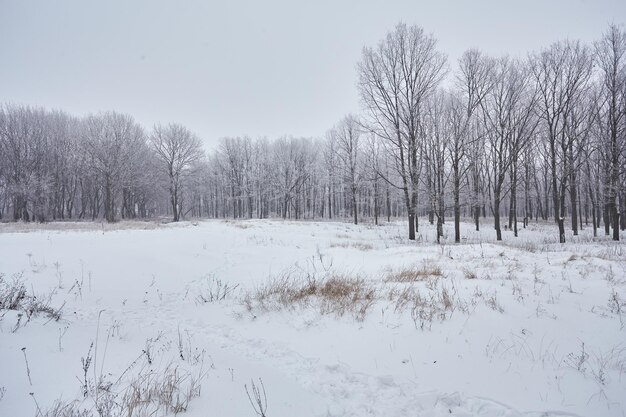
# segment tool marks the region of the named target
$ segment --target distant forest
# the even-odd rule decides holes
[[[207,153],[200,139],[183,125],[165,124],[146,129],[130,116],[111,111],[78,118],[61,111],[11,104],[0,105],[0,218],[4,221],[115,220],[169,216],[175,221],[185,218],[229,218],[349,219],[356,224],[365,218],[376,223],[398,216],[408,219],[408,237],[413,240],[420,226],[418,218],[436,225],[439,240],[445,220],[455,222],[455,241],[460,242],[460,218],[472,218],[476,229],[489,217],[499,241],[506,226],[516,233],[534,219],[554,221],[562,243],[569,228],[575,236],[583,226],[618,241],[626,223],[626,32],[619,26],[609,26],[600,40],[590,45],[571,40],[560,41],[522,58],[489,56],[478,50],[468,50],[453,64],[437,47],[437,40],[419,27],[400,24],[375,46],[365,47],[357,67],[358,87],[362,105],[361,114],[346,115],[321,138],[273,138],[225,137]]]

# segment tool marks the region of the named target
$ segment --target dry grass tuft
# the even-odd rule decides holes
[[[33,318],[42,315],[50,320],[58,321],[61,319],[63,306],[56,308],[51,306],[51,300],[53,293],[46,296],[32,294],[28,292],[22,278],[21,274],[15,274],[10,282],[5,278],[4,274],[0,273],[0,321],[5,315],[7,311],[13,311],[17,313],[17,321],[12,330],[14,332],[27,323]]]
[[[228,219],[223,219],[222,222],[223,223],[233,227],[245,230],[246,229],[252,228],[255,226],[252,224],[244,221]]]
[[[408,309],[416,329],[426,330],[432,327],[433,321],[438,320],[442,322],[449,318],[452,314],[457,306],[462,307],[460,300],[455,302],[451,293],[445,286],[434,288],[425,294],[413,286],[408,286],[392,287],[387,294],[387,298],[393,307],[395,313],[402,313]]]
[[[267,311],[279,311],[285,309],[314,307],[322,314],[332,314],[339,317],[349,314],[359,321],[363,321],[368,311],[377,299],[377,291],[370,283],[360,278],[337,274],[332,274],[323,278],[309,276],[303,277],[286,273],[281,276],[273,279],[246,294],[243,298],[243,305],[251,312],[256,310]]]
[[[38,413],[43,417],[116,417],[120,416],[139,417],[149,417],[157,415],[177,415],[186,411],[192,399],[200,396],[202,375],[194,375],[187,371],[181,371],[177,366],[169,365],[164,370],[156,371],[152,370],[138,375],[128,383],[127,387],[120,392],[114,392],[114,386],[98,386],[99,394],[96,398],[87,398],[83,401],[74,400],[70,401],[56,400],[52,407],[43,413]],[[95,402],[92,406],[90,399]]]
[[[402,269],[394,271],[390,271],[383,281],[387,282],[408,283],[427,280],[427,279],[433,277],[443,277],[443,270],[438,265],[432,264],[424,264],[421,268],[415,267],[406,267]]]
[[[187,371],[182,371],[176,366],[170,365],[160,372],[151,371],[136,377],[121,396],[120,407],[123,415],[151,416],[160,412],[164,415],[171,414],[176,415],[187,410],[189,402],[200,395],[201,386],[199,382],[201,378],[196,377]]]
[[[204,285],[202,285],[196,298],[196,303],[208,303],[222,301],[232,296],[239,286],[239,284],[230,284],[217,278],[212,278],[205,281]]]
[[[342,242],[338,243],[334,242],[335,243],[331,243],[330,247],[333,248],[339,247],[344,248],[353,248],[358,250],[365,251],[373,250],[374,246],[371,244],[363,242]]]
[[[37,403],[38,417],[146,417],[176,415],[187,411],[190,401],[201,395],[201,383],[208,373],[204,369],[204,351],[198,355],[197,361],[177,362],[171,361],[164,366],[156,365],[152,351],[152,345],[157,339],[147,339],[146,350],[125,369],[116,381],[109,379],[113,375],[105,372],[98,377],[90,378],[90,367],[93,366],[92,343],[86,356],[81,358],[83,378],[79,378],[82,400],[58,400],[44,412],[40,410]],[[163,345],[161,351],[167,348]],[[181,360],[185,361],[181,353]]]
[[[97,231],[102,232],[106,232],[122,230],[154,230],[169,226],[184,227],[185,223],[178,224],[170,223],[168,219],[156,218],[157,219],[139,220],[122,220],[111,223],[100,221],[54,221],[45,223],[29,222],[0,222],[0,233],[24,233],[44,231],[64,232],[66,231],[89,232]]]
[[[466,268],[463,268],[462,271],[464,275],[465,279],[477,279],[477,275],[475,271],[470,270]]]

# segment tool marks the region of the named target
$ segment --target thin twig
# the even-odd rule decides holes
[[[24,357],[26,366],[27,374],[30,386],[34,385],[32,383],[29,365],[26,354],[26,347],[24,347],[20,349],[22,350]]]

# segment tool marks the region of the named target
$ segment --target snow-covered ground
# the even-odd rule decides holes
[[[0,311],[0,417],[101,415],[135,399],[135,414],[154,408],[167,391],[187,417],[256,415],[245,389],[255,403],[254,382],[267,417],[344,416],[626,416],[626,244],[590,238],[590,227],[564,245],[555,242],[556,226],[532,224],[516,238],[504,231],[504,242],[495,243],[495,232],[485,223],[481,232],[474,232],[470,224],[462,224],[463,244],[434,244],[434,228],[422,222],[417,242],[407,242],[403,222],[377,226],[324,222],[248,221],[206,221],[165,225],[121,223],[111,227],[77,224],[40,228],[0,225],[0,292],[20,278],[27,292],[24,299],[63,309],[58,321],[43,312],[27,321],[26,311]],[[322,287],[329,282],[346,282],[348,293],[326,300]],[[452,224],[446,224],[448,240],[452,238]],[[166,414],[163,404],[156,415]]]

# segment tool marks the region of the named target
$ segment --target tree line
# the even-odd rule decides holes
[[[0,107],[0,220],[43,221],[67,219],[113,220],[171,216],[175,222],[185,217],[318,219],[349,218],[356,224],[364,217],[378,223],[381,218],[407,217],[409,239],[415,239],[420,217],[437,226],[437,241],[443,236],[443,224],[449,216],[455,224],[455,242],[461,242],[460,217],[471,217],[477,231],[483,218],[492,217],[497,239],[501,241],[503,227],[516,234],[532,220],[555,221],[560,242],[565,242],[566,226],[576,236],[581,228],[590,224],[596,237],[600,228],[615,241],[626,226],[626,32],[615,24],[608,27],[601,39],[590,45],[570,40],[557,42],[524,58],[492,57],[476,49],[467,50],[453,65],[438,48],[436,39],[419,27],[400,24],[375,46],[365,47],[357,65],[358,87],[362,105],[361,115],[346,115],[321,138],[276,138],[222,137],[213,151],[205,152],[199,137],[180,124],[157,125],[147,131],[129,115],[109,111],[79,118],[57,110],[7,104]]]

